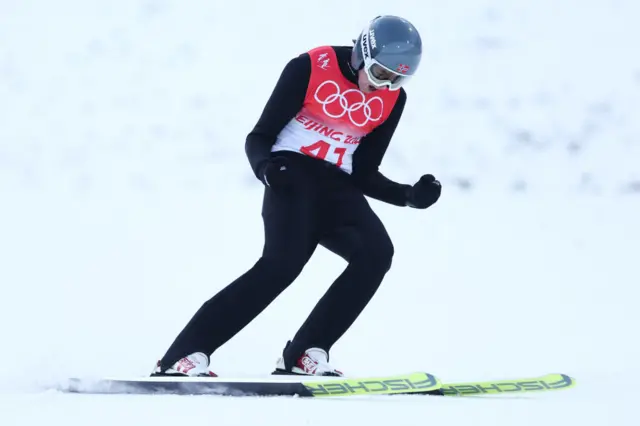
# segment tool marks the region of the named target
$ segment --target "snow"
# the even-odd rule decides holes
[[[636,425],[634,403],[638,396],[640,346],[637,342],[640,216],[640,58],[637,54],[639,4],[632,0],[481,0],[454,2],[400,0],[395,3],[327,1],[303,6],[298,2],[135,0],[88,1],[0,2],[0,319],[0,425],[123,425],[192,423],[288,425],[422,423]],[[444,182],[441,202],[424,212],[371,202],[393,239],[396,250],[393,267],[371,304],[331,353],[334,363],[354,376],[427,370],[447,381],[526,377],[561,371],[578,379],[578,387],[569,391],[514,398],[455,399],[414,397],[308,401],[303,399],[65,395],[44,388],[68,376],[145,376],[195,310],[207,299],[256,262],[262,247],[261,188],[248,167],[243,144],[287,59],[318,44],[347,44],[370,17],[381,12],[408,16],[422,32],[427,46],[419,76],[408,86],[409,104],[382,168],[385,175],[408,184],[431,172]],[[320,248],[298,280],[264,313],[213,356],[213,369],[222,375],[247,376],[269,373],[283,346],[345,263]]]

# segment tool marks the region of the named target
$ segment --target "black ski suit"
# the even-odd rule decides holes
[[[307,348],[318,347],[328,351],[353,323],[371,299],[391,265],[395,249],[385,228],[366,200],[365,195],[395,205],[416,207],[411,201],[428,195],[428,205],[433,204],[439,195],[439,184],[420,188],[396,183],[384,177],[378,169],[404,109],[407,95],[402,88],[394,107],[386,121],[362,139],[353,157],[353,173],[347,174],[330,163],[290,151],[270,152],[278,133],[299,111],[305,96],[311,70],[310,56],[305,53],[291,60],[284,69],[257,123],[246,139],[246,155],[255,174],[265,185],[262,213],[265,235],[264,251],[253,267],[203,304],[172,344],[161,361],[162,370],[169,368],[181,358],[194,352],[212,353],[246,326],[295,280],[319,244],[346,260],[349,264],[317,304],[284,351],[285,365],[289,368]],[[355,84],[357,74],[350,66],[351,47],[334,47],[342,74]],[[286,164],[286,173],[280,173],[280,162],[269,168],[269,160],[275,157]]]

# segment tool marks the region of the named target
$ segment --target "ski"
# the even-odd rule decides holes
[[[76,393],[105,394],[165,394],[188,395],[254,396],[338,397],[360,395],[405,395],[409,394],[422,395],[451,396],[507,395],[561,390],[573,388],[576,384],[575,379],[565,374],[548,374],[541,377],[470,382],[443,383],[434,375],[422,372],[416,372],[397,376],[350,378],[291,376],[273,376],[262,378],[239,378],[179,377],[147,377],[134,379],[112,378],[92,380],[74,378],[57,388],[63,392]]]
[[[197,377],[153,377],[134,379],[124,379],[112,378],[92,380],[75,378],[69,380],[57,389],[65,392],[99,394],[164,394],[197,395],[248,396],[287,396],[310,397],[328,397],[361,395],[424,394],[438,391],[441,386],[439,379],[429,373],[418,372],[396,376],[352,378],[283,376],[263,379],[240,379]]]
[[[502,380],[475,382],[457,383],[443,383],[440,389],[441,395],[446,396],[460,396],[483,395],[541,392],[568,389],[574,387],[576,383],[574,378],[564,374],[549,374],[544,376],[533,378],[527,378],[511,380]]]

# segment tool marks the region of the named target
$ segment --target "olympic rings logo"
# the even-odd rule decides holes
[[[349,89],[342,93],[338,84],[330,79],[320,84],[317,89],[314,96],[315,100],[323,106],[323,110],[326,115],[332,118],[341,118],[347,113],[351,122],[358,127],[363,127],[370,121],[377,122],[382,118],[384,106],[381,98],[377,96],[371,98],[365,103],[366,97],[361,91],[354,89]],[[329,94],[325,99],[320,99],[319,95],[322,88],[327,84],[332,85],[335,89],[336,93]],[[338,101],[342,111],[338,114],[333,114],[328,111],[327,106],[332,104],[336,106],[335,101]],[[374,101],[378,101],[380,105],[380,114],[376,117],[372,117],[372,110],[371,106]],[[355,93],[362,100],[350,104],[345,96],[350,93]],[[361,110],[364,117],[364,122],[356,121],[352,114]]]

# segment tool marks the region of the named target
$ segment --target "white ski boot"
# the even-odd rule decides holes
[[[342,372],[337,370],[330,365],[328,361],[329,357],[325,350],[318,348],[310,348],[305,351],[298,359],[289,371],[285,366],[284,357],[279,357],[276,368],[273,374],[280,375],[285,375],[289,374],[296,375],[327,376],[343,376]]]
[[[209,357],[205,354],[201,352],[196,352],[180,359],[171,367],[161,372],[160,362],[159,360],[151,376],[176,376],[199,377],[217,377],[217,375],[209,370]]]

